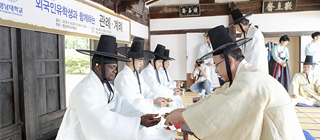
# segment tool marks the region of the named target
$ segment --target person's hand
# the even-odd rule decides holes
[[[164,97],[160,97],[158,98],[153,100],[154,104],[160,107],[164,107],[168,104],[169,104]]]
[[[297,95],[292,95],[292,98],[297,98]]]
[[[141,120],[140,124],[146,127],[150,127],[156,125],[160,122],[161,118],[162,117],[156,118],[154,118],[160,114],[147,114],[142,116],[141,115]]]
[[[172,94],[176,95],[180,95],[181,93],[181,92],[180,88],[177,88],[173,89],[174,93]]]
[[[178,109],[171,111],[169,116],[167,116],[166,120],[172,124],[176,126],[184,122],[185,122],[185,121],[182,115],[182,112],[186,110],[185,108],[181,108],[179,109]]]
[[[194,63],[194,68],[197,68],[198,67],[197,62],[195,65]]]
[[[181,86],[181,82],[180,81],[176,81],[176,87],[180,87]]]
[[[212,64],[208,62],[209,63],[206,63],[207,66],[211,66]]]
[[[283,67],[286,67],[286,63],[281,63],[282,68]]]

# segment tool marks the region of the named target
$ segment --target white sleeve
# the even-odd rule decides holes
[[[100,100],[92,96],[80,96],[74,100],[75,109],[77,112],[80,124],[86,139],[106,139],[121,140],[126,139],[131,140],[136,139],[141,121],[140,117],[126,117],[119,114],[110,110],[106,104],[101,102],[97,102]],[[113,102],[122,102],[116,100]]]
[[[160,97],[171,98],[174,92],[173,90],[166,87],[160,84],[156,78],[155,73],[155,71],[145,70],[141,73],[141,78],[142,76],[145,82],[149,87],[152,92],[156,94]]]
[[[132,89],[138,88],[135,86],[139,86],[132,83],[131,83],[129,77],[125,75],[121,75],[121,77],[118,77],[115,81],[114,83],[116,88],[123,97],[137,110],[139,110],[146,114],[149,113],[153,113],[155,108],[153,101],[153,99],[146,99],[143,93],[144,90],[145,92],[145,89],[142,89],[142,93],[138,92],[136,92]],[[140,87],[142,88],[142,86]]]

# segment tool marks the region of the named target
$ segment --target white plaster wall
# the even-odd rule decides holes
[[[186,54],[186,35],[184,34],[175,34],[173,35],[152,35],[150,38],[150,45],[151,51],[155,51],[154,50],[157,44],[161,44],[165,46],[166,46],[166,48],[170,50],[170,57],[177,59],[172,61],[171,60],[168,70],[172,79],[175,80],[186,80]]]
[[[228,16],[226,15],[225,16],[221,16],[201,17],[184,18],[180,18],[160,19],[151,19],[150,22],[150,31],[172,30],[194,29],[199,29],[212,28],[219,25],[227,25],[228,23]]]
[[[146,26],[137,22],[136,22],[132,20],[131,21],[131,35],[139,37],[146,39],[149,39],[149,35],[148,26]]]
[[[249,18],[250,22],[251,22],[256,25],[259,25],[259,29],[264,32],[282,32],[303,31],[311,31],[320,30],[320,25],[319,27],[320,19],[320,11],[307,11],[305,12],[297,12],[287,13],[267,14],[254,14],[250,17]]]
[[[186,70],[187,68],[187,73],[191,73],[193,71],[195,62],[198,58],[199,48],[201,45],[205,43],[205,40],[203,34],[205,33],[188,33],[186,34],[187,50],[187,63]]]
[[[273,14],[254,14],[248,19],[255,25],[259,25],[259,29],[264,32],[275,32],[298,31],[311,31],[320,30],[320,25],[319,27],[320,19],[320,11],[306,11],[304,12],[281,13]],[[150,19],[150,31],[172,30],[195,29],[212,28],[218,25],[223,25],[227,26],[229,24],[229,20],[227,15],[223,16],[200,17],[182,18],[158,19]]]

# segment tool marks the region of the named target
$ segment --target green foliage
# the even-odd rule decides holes
[[[90,48],[90,39],[80,37],[72,36],[67,36],[66,34],[65,39],[65,61],[66,73],[69,74],[81,74],[88,73],[88,71],[90,67],[90,57],[86,55],[83,55],[75,51],[75,49],[82,49],[89,50]]]
[[[66,71],[67,74],[82,74],[86,73],[87,69],[88,71],[90,67],[90,56],[88,56],[76,53],[71,53],[73,54],[66,55],[65,63]]]
[[[73,36],[67,36],[66,34],[65,39],[65,49],[89,49],[90,44],[90,40],[86,38],[79,37]]]

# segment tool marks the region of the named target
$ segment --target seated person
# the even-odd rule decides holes
[[[303,72],[295,74],[289,91],[290,96],[292,96],[295,105],[297,103],[309,105],[315,105],[320,106],[320,85],[319,76],[315,73],[312,70],[315,64],[316,64],[313,60],[313,56],[306,56],[305,62],[303,62]]]
[[[204,61],[200,61],[202,62],[196,62],[195,66],[194,64],[195,69],[193,71],[190,76],[191,76],[190,78],[195,80],[195,83],[191,85],[190,90],[194,92],[199,92],[199,97],[205,94],[205,96],[208,96],[210,92],[211,81],[210,80],[210,68],[206,65],[204,65]]]
[[[167,87],[171,89],[179,88],[180,87],[180,83],[178,80],[177,82],[172,79],[169,73],[169,71],[167,71],[168,68],[170,64],[170,60],[171,61],[176,59],[169,57],[170,51],[169,49],[165,49],[164,55],[168,58],[163,60],[162,67],[161,66],[159,70],[160,78],[159,76],[160,80],[160,84]]]

